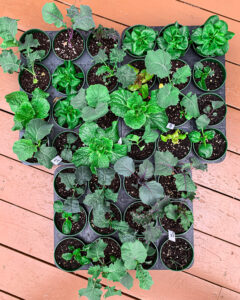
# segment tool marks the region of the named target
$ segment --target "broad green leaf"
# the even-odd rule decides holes
[[[15,91],[17,92],[13,92],[5,96],[5,98],[10,107],[12,111],[12,112],[16,112],[17,110],[23,102],[29,102],[29,100],[28,96],[25,92],[21,91]]]
[[[143,244],[140,241],[136,240],[137,241],[124,243],[121,247],[121,256],[125,266],[127,270],[135,269],[138,263],[144,263],[147,257],[147,251]]]
[[[121,117],[123,118],[125,114],[126,114],[128,110],[127,101],[132,95],[133,94],[129,91],[123,89],[119,89],[119,90],[113,92],[110,96],[111,100],[110,104],[112,112],[117,116]]]
[[[197,128],[200,130],[206,128],[210,122],[210,120],[205,114],[200,116],[199,116],[196,121]]]
[[[210,144],[205,144],[207,145],[201,144],[200,144],[198,148],[198,152],[200,156],[204,158],[208,158],[211,157],[211,156],[213,152],[213,146]]]
[[[95,280],[93,278],[89,278],[88,280],[88,284],[87,288],[83,288],[79,290],[79,295],[80,297],[84,296],[87,297],[88,300],[101,300],[102,293],[101,288],[102,287],[100,283],[99,284],[100,280],[101,279]]]
[[[119,282],[123,276],[124,276],[126,272],[126,268],[125,268],[123,263],[122,260],[118,259],[113,263],[112,262],[109,266],[105,266],[103,269],[103,273],[106,273],[106,276],[104,275],[105,278],[114,282]]]
[[[69,234],[71,233],[72,225],[71,221],[68,219],[66,220],[65,220],[62,227],[62,231],[63,233],[68,235]]]
[[[72,154],[73,154],[71,149],[64,149],[62,150],[60,155],[62,159],[68,162],[71,162],[72,160]]]
[[[19,46],[18,45],[18,43],[16,39],[17,29],[17,21],[19,20],[9,18],[7,17],[1,17],[0,20],[0,36],[3,40],[2,45],[1,43],[0,47],[4,49],[6,48]]]
[[[171,175],[174,167],[177,165],[178,161],[178,160],[171,152],[167,151],[163,152],[157,151],[156,152],[154,156],[155,160],[155,170],[154,175],[167,176]]]
[[[89,30],[94,28],[95,26],[95,24],[92,17],[92,11],[90,7],[86,5],[80,5],[80,13],[74,15],[72,19],[73,24],[72,26],[74,30],[77,29],[78,29],[86,31],[90,31]]]
[[[170,203],[169,205],[168,203],[168,205],[164,207],[164,212],[167,218],[172,220],[177,221],[178,217],[178,205],[175,205]]]
[[[175,105],[179,102],[179,89],[178,89],[170,84],[165,84],[162,88],[158,90],[157,97],[158,105],[163,108],[167,108],[168,106]]]
[[[104,298],[107,298],[113,296],[117,296],[115,295],[121,296],[122,294],[120,290],[116,290],[115,286],[111,287],[108,286],[104,288],[108,290],[107,291],[104,295]]]
[[[138,129],[142,127],[145,123],[146,121],[146,115],[142,113],[143,114],[136,114],[137,111],[131,110],[130,110],[125,114],[124,118],[124,122],[125,120],[126,125],[134,129]]]
[[[79,130],[79,135],[83,143],[86,143],[84,144],[89,145],[94,138],[95,140],[95,136],[98,129],[98,125],[94,123],[86,123],[82,125]]]
[[[185,95],[180,103],[185,109],[185,111],[187,115],[192,117],[195,118],[199,117],[200,114],[198,106],[197,96],[196,94],[192,94],[192,92],[190,92]]]
[[[86,182],[91,180],[92,175],[90,170],[88,166],[81,166],[77,168],[76,169],[75,174],[76,178],[76,182],[80,185],[85,184]]]
[[[61,183],[63,183],[65,185],[65,189],[68,191],[74,187],[76,183],[76,177],[74,173],[64,173],[60,172],[58,176],[60,177]]]
[[[146,56],[145,61],[146,69],[149,74],[153,74],[158,76],[161,79],[166,77],[169,76],[171,68],[171,55],[166,52],[160,49],[159,49],[155,51],[152,50],[148,51]]]
[[[8,50],[3,50],[1,54],[0,55],[0,64],[2,68],[4,73],[8,73],[12,74],[13,72],[17,72],[19,69],[20,65],[20,61],[17,56],[13,53],[12,49]]]
[[[176,186],[178,191],[195,192],[196,190],[196,186],[192,180],[189,174],[176,174],[174,175],[173,175],[176,180],[175,181]]]
[[[71,99],[71,104],[74,108],[79,110],[80,111],[87,105],[86,100],[86,90],[82,88],[81,88],[77,94],[77,95],[72,98]]]
[[[57,154],[57,152],[55,148],[53,147],[49,147],[45,145],[47,144],[43,144],[35,154],[35,158],[37,158],[39,164],[40,164],[46,167],[46,168],[51,169],[53,165],[51,161]]]
[[[55,3],[51,2],[52,3],[47,3],[43,6],[42,11],[42,15],[45,22],[49,24],[53,24],[58,28],[62,27],[67,28],[66,23],[63,22],[63,17],[61,12],[60,11],[57,7]]]
[[[30,139],[34,142],[36,143],[41,140],[45,137],[50,134],[51,130],[52,130],[53,124],[49,124],[43,120],[39,119],[33,119],[27,124],[24,136],[26,139]]]
[[[79,204],[79,201],[75,199],[68,199],[64,201],[63,210],[64,212],[73,213],[77,213],[81,212],[82,209]]]
[[[110,168],[105,169],[99,168],[101,169],[98,169],[97,173],[99,185],[100,184],[104,186],[107,185],[107,186],[111,184],[112,181],[115,177],[115,173],[114,169]]]
[[[47,117],[48,117],[50,109],[50,105],[48,101],[46,99],[42,98],[32,98],[32,99],[31,103],[33,108],[35,112],[35,118],[43,119]]]
[[[104,194],[104,195],[107,201],[108,200],[113,201],[113,202],[117,202],[118,198],[118,193],[114,193],[113,191],[109,189],[105,189]]]
[[[93,275],[92,276],[94,279],[98,277],[99,277],[100,274],[102,270],[102,267],[100,265],[96,265],[94,266],[90,266],[88,272],[89,275]]]
[[[18,108],[16,112],[15,113],[14,119],[17,121],[22,122],[25,126],[30,120],[34,119],[35,115],[35,112],[30,102],[23,102]]]
[[[106,206],[102,205],[95,205],[92,212],[93,214],[93,224],[98,227],[101,228],[108,228],[110,227],[109,220],[105,218],[105,214],[110,211]]]
[[[100,84],[94,84],[96,85],[91,85],[86,91],[86,100],[89,106],[96,108],[94,107],[96,107],[98,103],[102,102],[107,103],[110,101],[110,97],[108,89],[104,86]]]
[[[125,287],[130,290],[132,288],[133,284],[133,279],[131,275],[127,272],[124,277],[120,280],[120,283]]]
[[[40,45],[38,40],[37,39],[33,39],[33,35],[32,34],[28,34],[25,36],[25,40],[23,44],[22,42],[19,47],[19,51],[24,51],[22,52],[28,51],[26,52],[30,52],[33,50],[30,48],[36,48]]]
[[[126,177],[131,176],[135,171],[135,167],[134,162],[132,158],[126,156],[121,158],[116,162],[114,166],[114,170],[120,175],[122,175]]]
[[[107,245],[103,240],[104,239],[98,239],[98,240],[90,244],[90,246],[88,250],[87,251],[87,257],[91,259],[92,259],[93,262],[97,262],[102,258],[105,256],[104,251],[106,249]]]
[[[154,283],[152,279],[152,278],[147,270],[143,269],[144,268],[140,265],[137,266],[136,274],[136,278],[139,280],[139,284],[140,288],[147,290],[149,290],[153,284]]]
[[[91,194],[87,194],[83,202],[85,203],[83,204],[93,207],[97,205],[102,205],[104,201],[104,195],[103,190],[96,190],[95,192]]]
[[[188,136],[189,140],[194,143],[197,143],[201,141],[201,133],[198,131],[193,131],[189,133]]]
[[[144,178],[145,180],[151,178],[153,176],[154,172],[154,168],[152,163],[148,160],[144,160],[144,161],[141,165],[140,163],[139,169],[139,173],[138,173],[140,177]]]
[[[151,182],[146,182],[140,187],[139,192],[139,196],[142,202],[148,205],[153,205],[156,201],[158,199],[163,197],[164,195],[164,190],[162,186],[159,182],[153,181],[149,181]]]
[[[71,260],[73,256],[73,254],[71,253],[64,253],[63,255],[62,253],[62,258],[67,261]]]
[[[63,211],[63,202],[60,200],[56,201],[55,201],[53,206],[54,208],[54,212],[62,213]]]
[[[152,143],[156,141],[159,135],[159,133],[157,131],[150,128],[150,125],[146,125],[148,126],[145,126],[145,130],[143,135],[142,137],[146,144],[147,143]]]
[[[222,101],[212,101],[211,103],[213,110],[216,110],[224,105],[224,102]]]
[[[108,105],[109,104],[100,102],[101,103],[97,103],[95,108],[93,108],[89,106],[84,107],[82,110],[82,119],[86,122],[91,122],[96,120],[102,117],[107,114],[108,110]]]
[[[19,160],[24,161],[30,158],[32,158],[33,154],[37,151],[37,146],[33,144],[31,140],[25,139],[21,139],[17,141],[16,141],[13,146],[13,152],[17,155]]]
[[[128,65],[124,65],[118,68],[117,69],[115,76],[117,77],[118,81],[118,83],[119,81],[124,89],[130,85],[134,84],[134,83],[136,80],[136,74],[133,68],[132,68]]]
[[[105,129],[104,132],[104,136],[109,139],[113,141],[114,143],[118,142],[119,138],[118,129],[118,121],[113,121],[111,127]]]
[[[186,65],[180,68],[178,68],[176,72],[174,72],[172,79],[173,84],[175,85],[185,83],[189,80],[188,79],[191,75],[191,67],[190,69],[189,65]]]
[[[115,164],[117,160],[127,155],[128,149],[127,150],[127,145],[114,144],[113,146],[113,150],[111,159],[111,163]]]

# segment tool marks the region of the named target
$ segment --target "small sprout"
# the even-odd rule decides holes
[[[210,66],[206,66],[205,68],[201,62],[197,62],[194,66],[194,77],[198,79],[200,79],[197,83],[199,87],[205,90],[209,90],[208,89],[206,85],[206,80],[209,76],[210,77],[214,76],[214,70],[211,69]]]
[[[179,144],[179,140],[183,140],[187,137],[187,133],[180,133],[180,131],[178,128],[173,134],[163,135],[160,136],[162,141],[164,142],[168,142],[166,141],[171,140],[173,144]]]

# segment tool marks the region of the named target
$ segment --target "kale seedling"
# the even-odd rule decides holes
[[[93,38],[96,39],[97,43],[97,44],[100,48],[102,45],[102,40],[107,39],[114,39],[112,40],[117,41],[118,39],[118,35],[116,31],[112,28],[108,28],[104,27],[100,24],[99,25],[93,32]]]
[[[62,159],[68,162],[71,162],[72,160],[73,151],[77,150],[76,149],[76,146],[72,144],[74,144],[78,138],[77,136],[72,133],[68,133],[67,136],[67,142],[68,143],[64,144],[64,149],[62,150],[60,155]]]
[[[160,137],[163,142],[168,142],[166,141],[171,140],[173,144],[179,144],[179,140],[183,140],[187,137],[187,133],[180,133],[180,131],[178,128],[174,133],[166,135],[160,135]]]
[[[206,66],[205,68],[201,62],[196,62],[194,66],[194,76],[196,79],[200,79],[197,83],[198,86],[205,90],[209,90],[208,89],[206,85],[206,80],[209,76],[210,77],[214,76],[214,70],[211,69],[210,66]]]
[[[124,138],[123,139],[124,145],[125,143],[128,147],[128,152],[132,151],[131,150],[132,145],[136,145],[139,149],[142,152],[145,147],[145,145],[141,146],[140,145],[142,141],[143,143],[144,139],[142,136],[139,136],[134,134],[130,134],[128,135]]]
[[[90,263],[91,261],[91,260],[87,258],[86,253],[86,246],[83,246],[83,248],[76,248],[73,246],[68,246],[68,250],[70,251],[63,254],[62,253],[62,258],[67,261],[70,261],[72,258],[81,265],[86,265]]]
[[[218,115],[216,110],[223,106],[224,104],[224,102],[222,101],[211,101],[211,103],[204,108],[203,111],[206,114],[210,117],[212,116],[215,117]]]

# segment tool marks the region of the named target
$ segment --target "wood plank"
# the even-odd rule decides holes
[[[0,291],[0,299],[3,300],[15,300],[19,298],[17,298],[12,296]]]
[[[219,296],[218,300],[240,300],[240,294],[229,290],[224,288],[222,288]]]
[[[217,0],[219,1],[211,0],[207,1],[197,0],[178,0],[178,1],[195,5],[199,7],[213,12],[216,14],[220,14],[226,17],[234,19],[240,21],[239,18],[240,2],[237,0],[231,0],[226,4],[226,0]]]
[[[226,62],[226,67],[227,75],[225,88],[226,92],[226,103],[230,105],[239,109],[240,109],[240,103],[239,99],[240,95],[240,67],[236,65]]]
[[[158,25],[166,25],[177,20],[180,23],[184,25],[200,25],[204,23],[208,17],[212,15],[212,13],[203,10],[174,0],[153,0],[147,6],[145,0],[139,0],[131,1],[131,7],[128,0],[114,1],[114,6],[112,0],[92,0],[90,4],[94,13],[128,25],[141,24],[157,26]],[[238,22],[222,17],[220,18],[227,22],[229,26],[229,30],[236,33],[235,37],[230,42],[230,48],[227,54],[227,59],[233,62],[240,64],[240,55],[238,50],[238,46],[240,42],[240,25]],[[70,0],[63,0],[64,3],[79,5],[82,1]],[[132,7],[138,7],[133,13]],[[155,9],[156,13],[153,13]]]
[[[239,154],[240,154],[240,137],[239,133],[240,117],[240,110],[234,109],[230,107],[227,108],[226,123],[226,128],[228,144],[228,150],[230,150]]]

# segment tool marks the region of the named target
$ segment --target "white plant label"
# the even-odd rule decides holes
[[[62,160],[63,159],[59,156],[56,156],[56,157],[51,160],[51,161],[54,165],[58,165]]]
[[[166,127],[166,128],[171,129],[171,130],[175,128],[175,124],[169,123],[168,123]]]
[[[122,138],[120,137],[118,141],[118,145],[119,143],[121,146],[122,142]]]
[[[168,239],[171,241],[176,242],[176,238],[175,233],[174,231],[168,230]]]

